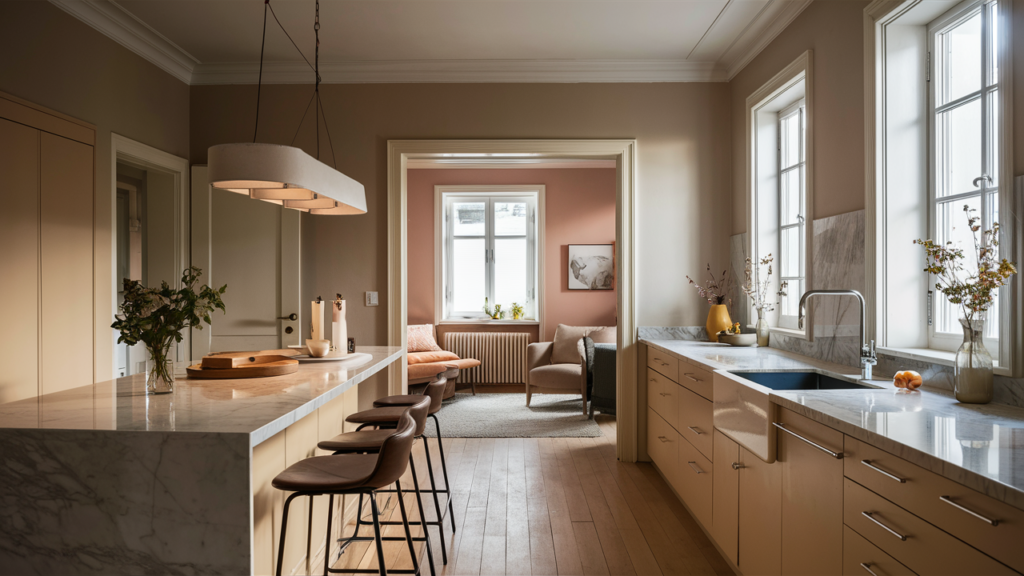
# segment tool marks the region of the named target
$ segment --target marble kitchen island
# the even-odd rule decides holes
[[[223,574],[270,573],[276,559],[283,495],[269,485],[275,475],[293,462],[317,454],[316,443],[343,431],[344,417],[386,393],[386,367],[402,360],[405,351],[395,347],[360,347],[370,358],[341,363],[302,364],[296,374],[269,378],[228,380],[191,380],[179,377],[174,394],[147,397],[143,375],[108,381],[0,406],[0,574]],[[285,553],[285,571],[304,570],[307,563],[323,557],[327,502],[315,500],[314,545],[307,551],[305,530],[290,531]],[[306,525],[306,503],[290,512],[290,521]],[[351,502],[343,502],[340,511],[351,514]]]

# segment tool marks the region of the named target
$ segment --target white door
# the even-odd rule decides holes
[[[227,314],[216,311],[212,314],[213,326],[192,331],[192,358],[197,362],[205,355],[214,352],[277,349],[301,343],[300,323],[303,312],[300,302],[300,213],[242,195],[209,187],[207,166],[192,166],[192,263],[203,270],[202,282],[214,287],[228,286],[223,298]],[[288,319],[294,313],[296,320]]]

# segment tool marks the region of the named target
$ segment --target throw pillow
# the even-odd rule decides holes
[[[594,328],[586,335],[596,343],[611,343],[613,344],[617,342],[617,326],[611,326],[607,327]]]
[[[551,361],[552,364],[580,364],[583,354],[581,347],[581,341],[586,335],[589,327],[575,327],[559,324],[556,329],[553,343],[553,347]]]
[[[434,335],[434,329],[433,325],[428,324],[426,325],[412,325],[408,326],[407,335],[408,344],[407,349],[408,352],[420,352],[443,351],[437,344]]]
[[[460,357],[453,352],[443,351],[415,352],[408,353],[408,365],[460,360]]]

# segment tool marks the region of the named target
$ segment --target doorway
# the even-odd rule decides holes
[[[179,286],[182,272],[189,264],[189,230],[187,177],[188,163],[186,159],[175,156],[114,133],[112,141],[113,249],[113,307],[115,314],[123,299],[123,280],[128,279],[138,281],[147,287],[157,287],[164,281],[174,288]],[[129,346],[117,343],[118,333],[112,330],[114,342],[113,368],[116,377],[123,377],[144,372],[148,354],[143,345]],[[190,359],[190,345],[187,339],[179,344],[173,357],[177,368],[183,368]]]
[[[617,271],[617,430],[616,453],[622,461],[632,462],[637,459],[638,422],[637,405],[637,346],[633,279],[635,264],[633,219],[634,215],[636,148],[636,140],[418,140],[414,141],[388,141],[388,210],[389,258],[388,267],[389,345],[406,348],[406,330],[408,314],[408,234],[407,225],[408,203],[408,163],[413,160],[469,157],[501,159],[521,158],[546,159],[602,159],[615,161],[617,186],[616,203],[616,239],[614,252]],[[401,366],[391,368],[389,374],[390,394],[402,394],[406,389],[406,364],[404,360]]]

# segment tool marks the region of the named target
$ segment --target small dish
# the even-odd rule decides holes
[[[330,350],[330,340],[323,339],[323,340],[306,339],[306,346],[309,351],[309,355],[315,358],[321,358],[327,355]]]
[[[757,335],[753,333],[744,333],[740,334],[718,334],[718,341],[733,346],[745,347],[756,346],[757,340]]]

